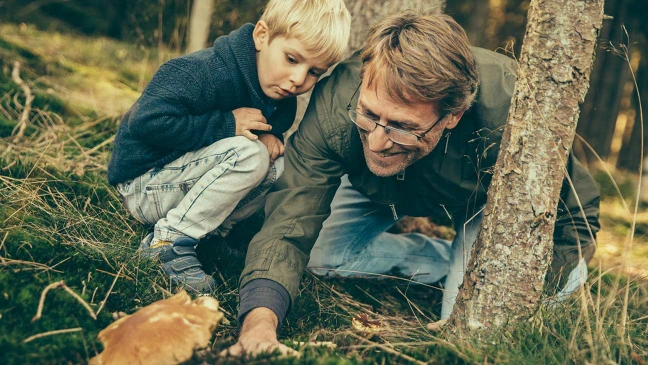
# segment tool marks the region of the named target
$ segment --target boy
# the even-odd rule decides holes
[[[214,279],[205,273],[196,257],[195,247],[200,239],[211,232],[226,235],[232,225],[248,216],[262,206],[265,194],[283,171],[283,134],[293,124],[296,108],[295,96],[310,90],[322,74],[343,57],[349,38],[350,16],[342,0],[271,0],[257,25],[247,24],[227,36],[219,37],[211,48],[173,59],[162,65],[138,100],[124,116],[116,136],[108,173],[108,181],[117,187],[126,207],[138,221],[155,225],[154,231],[143,240],[140,249],[144,256],[160,260],[163,269],[173,284],[185,286],[198,292],[209,292],[216,288]]]

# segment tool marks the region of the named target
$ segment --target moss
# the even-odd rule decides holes
[[[11,135],[11,134],[17,123],[16,121],[6,119],[4,115],[0,114],[0,138],[5,138]]]

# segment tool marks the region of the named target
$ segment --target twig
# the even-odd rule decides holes
[[[31,320],[32,323],[38,320],[42,317],[42,312],[44,305],[45,298],[48,291],[53,288],[62,288],[71,295],[85,307],[88,311],[91,317],[96,320],[97,318],[95,313],[85,301],[73,291],[65,285],[64,281],[61,281],[50,284],[42,292],[37,311],[36,315]]]
[[[352,336],[362,341],[370,344],[384,351],[400,357],[410,362],[421,365],[425,365],[426,363],[409,356],[378,343],[373,342],[362,337],[350,331],[347,332]]]
[[[108,291],[105,298],[101,303],[99,309],[98,309],[96,314],[98,315],[100,313],[104,306],[107,301],[108,298],[111,293],[114,286],[120,275],[122,270],[124,267],[124,265],[122,265],[119,270]]]
[[[3,167],[2,171],[5,171],[9,169],[15,165],[17,164],[17,160],[15,160],[13,161],[4,167]]]
[[[31,110],[31,105],[34,99],[34,95],[32,94],[31,90],[27,84],[20,78],[20,63],[16,60],[12,73],[12,79],[17,85],[21,87],[25,95],[25,104],[23,109],[21,115],[20,119],[16,127],[18,130],[12,142],[17,143],[24,135],[27,124]]]
[[[5,242],[7,237],[9,233],[9,231],[6,231],[1,243],[0,244],[0,249],[1,251],[4,247]],[[4,264],[6,260],[5,259],[0,252],[0,261]]]
[[[76,328],[65,329],[59,330],[49,331],[31,336],[22,341],[24,342],[22,343],[27,343],[33,340],[44,337],[54,335],[68,333],[79,332],[83,330],[80,326]]]
[[[28,261],[10,259],[3,257],[1,257],[0,261],[0,266],[17,265],[21,265],[32,266],[35,268],[47,271],[52,271],[56,272],[61,273],[61,271],[55,270],[53,270],[53,268],[46,265],[34,262]]]

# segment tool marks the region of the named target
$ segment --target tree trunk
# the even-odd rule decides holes
[[[361,48],[369,33],[371,26],[386,15],[391,15],[406,9],[416,9],[431,13],[441,13],[445,10],[446,0],[345,0],[346,5],[350,12],[353,20],[349,45],[351,53]]]
[[[187,53],[191,53],[203,49],[207,44],[213,11],[214,5],[213,0],[194,0],[191,11],[189,23],[189,37],[187,48]]]
[[[564,169],[573,141],[579,113],[579,107],[587,93],[597,35],[601,28],[603,12],[603,0],[532,0],[530,4],[527,27],[518,70],[516,87],[491,185],[481,230],[470,259],[462,287],[452,314],[448,321],[450,329],[456,332],[484,333],[484,329],[502,327],[530,316],[539,304],[547,269],[550,263],[553,244],[552,238],[559,195],[564,176]]]

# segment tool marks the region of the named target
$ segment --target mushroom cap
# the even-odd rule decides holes
[[[158,301],[116,321],[99,333],[98,338],[104,347],[104,351],[90,360],[90,365],[111,364],[177,364],[190,359],[195,349],[206,347],[211,339],[212,332],[223,317],[223,313],[218,310],[219,304],[216,299],[209,297],[200,297],[192,302],[188,294],[183,290],[170,298]]]

